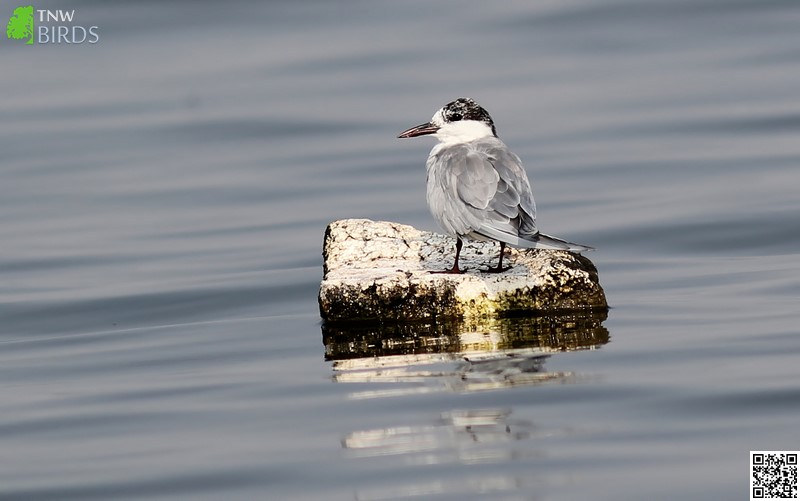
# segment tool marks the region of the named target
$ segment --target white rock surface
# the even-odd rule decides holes
[[[321,316],[328,321],[365,320],[434,320],[441,317],[482,317],[509,314],[608,307],[593,263],[583,256],[563,251],[507,249],[503,264],[512,266],[511,270],[498,274],[483,273],[479,270],[496,265],[499,249],[498,243],[465,241],[459,264],[466,273],[459,275],[430,273],[451,268],[455,254],[455,239],[393,222],[376,222],[364,219],[348,219],[333,222],[327,227],[323,249],[324,275],[319,296]]]

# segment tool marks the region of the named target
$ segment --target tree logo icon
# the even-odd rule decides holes
[[[32,5],[22,6],[16,8],[11,16],[7,25],[7,35],[8,39],[13,39],[18,40],[27,39],[26,44],[30,45],[34,43],[34,17],[33,15],[34,9]]]

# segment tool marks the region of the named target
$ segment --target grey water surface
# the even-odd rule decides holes
[[[99,26],[100,41],[93,45],[27,45],[0,39],[0,441],[0,500],[241,499],[353,500],[416,499],[602,500],[747,499],[749,450],[800,450],[800,28],[800,3],[790,0],[580,0],[528,2],[411,2],[50,2],[36,7],[76,9],[76,22]],[[520,325],[502,326],[500,340],[441,336],[433,345],[381,345],[380,332],[347,342],[327,342],[315,300],[322,274],[321,243],[327,222],[348,217],[384,219],[436,230],[425,204],[425,159],[433,141],[394,139],[400,131],[427,120],[443,104],[461,95],[475,98],[491,112],[501,137],[521,157],[533,182],[542,231],[598,248],[591,254],[612,308],[588,339],[571,321],[557,331],[569,339],[545,353]],[[511,348],[506,361],[481,357],[500,345]],[[3,20],[18,5],[1,1]],[[468,344],[482,356],[461,357]]]

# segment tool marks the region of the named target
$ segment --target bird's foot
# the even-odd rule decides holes
[[[485,269],[483,269],[479,270],[483,273],[502,273],[511,269],[513,267],[511,266],[506,266],[504,267],[498,266],[494,267],[492,267]]]
[[[463,274],[463,273],[468,270],[462,270],[457,267],[455,267],[450,269],[438,271],[430,271],[431,274]]]

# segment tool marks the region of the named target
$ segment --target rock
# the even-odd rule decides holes
[[[432,321],[448,318],[490,317],[550,312],[607,309],[605,295],[599,283],[597,270],[587,257],[564,251],[507,249],[504,263],[513,266],[510,270],[497,274],[486,274],[479,270],[496,264],[499,247],[495,242],[465,241],[460,260],[461,268],[468,271],[461,275],[431,274],[451,267],[455,254],[455,239],[393,222],[376,222],[364,219],[347,219],[331,223],[326,230],[323,249],[324,275],[319,294],[320,315],[327,322],[362,320],[403,321],[417,320]]]

